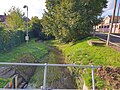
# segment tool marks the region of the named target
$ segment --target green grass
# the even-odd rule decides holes
[[[20,46],[16,47],[10,51],[9,52],[1,53],[0,54],[0,62],[16,62],[18,57],[21,55],[26,54],[31,54],[38,60],[42,58],[42,57],[48,53],[48,51],[45,46],[44,44],[39,43],[35,42],[34,38],[33,40],[31,40],[28,44],[28,45],[25,43],[21,44]]]
[[[0,88],[4,88],[4,87],[10,80],[11,79],[6,79],[0,78]]]
[[[115,50],[107,46],[98,45],[94,46],[89,46],[87,42],[89,40],[99,40],[96,38],[89,38],[85,39],[81,41],[77,41],[76,43],[62,44],[54,44],[57,46],[62,50],[66,57],[66,58],[70,59],[68,61],[69,63],[73,63],[87,65],[91,63],[94,65],[107,66],[119,67],[120,65],[120,52],[118,52]]]
[[[97,38],[92,38],[90,37],[83,40],[79,41],[78,41],[74,43],[72,42],[67,44],[61,43],[60,43],[57,41],[48,41],[46,44],[51,45],[57,46],[60,50],[62,50],[65,56],[68,63],[73,63],[85,65],[92,64],[96,66],[101,65],[99,66],[103,66],[120,67],[120,60],[119,55],[120,57],[120,52],[114,51],[116,50],[109,48],[111,47],[99,45],[95,46],[89,46],[87,42],[89,40],[100,40]],[[49,52],[48,51],[45,45],[45,44],[42,44],[34,42],[34,39],[30,41],[28,45],[25,43],[21,45],[20,46],[13,49],[9,52],[3,53],[0,54],[0,62],[16,62],[18,57],[20,57],[22,55],[27,54],[25,53],[31,54],[36,57],[36,59],[40,60],[45,55]],[[33,83],[39,83],[38,87],[39,86],[42,85],[43,77],[43,68],[37,68],[36,72],[38,72],[31,79]],[[88,69],[85,74],[84,72],[82,75],[86,83],[90,88],[91,84],[91,71]],[[96,82],[96,85],[100,90],[103,86],[104,88],[104,80],[102,80],[97,76],[96,75],[96,80],[99,82]],[[52,59],[53,58],[50,58],[55,56],[50,56],[49,58],[48,56],[46,60],[45,58],[43,58],[42,63],[45,63],[44,60],[49,63],[57,63],[55,62],[47,59]],[[59,75],[59,72],[55,74],[57,76],[53,79],[58,79]],[[48,76],[47,82],[50,82],[53,78],[49,78]],[[76,73],[79,74],[79,70],[77,70]],[[48,73],[51,73],[51,71],[48,71]],[[56,68],[58,71],[60,70]],[[38,78],[40,79],[38,82]]]
[[[24,43],[19,46],[14,48],[10,51],[4,53],[0,53],[0,62],[31,62],[31,63],[35,61],[33,60],[39,60],[43,57],[48,53],[48,50],[44,44],[42,43],[35,42],[35,39],[32,39],[28,44],[28,45],[25,43]],[[8,80],[3,78],[0,78],[0,86],[1,88],[5,86],[8,82]],[[27,61],[20,61],[21,59],[25,58],[26,58]]]
[[[37,67],[37,69],[33,77],[31,78],[30,83],[31,86],[36,88],[40,88],[40,86],[43,86],[44,70],[44,67]],[[47,67],[47,85],[51,84],[53,81],[58,80],[59,80],[59,79],[62,75],[64,73],[61,73],[60,68],[61,67]],[[52,53],[54,52],[51,52],[43,58],[42,59],[41,63],[46,63],[53,64],[58,62],[56,60],[57,58],[56,54]]]
[[[75,63],[79,65],[81,64],[82,65],[91,65],[91,64],[96,66],[100,66],[109,67],[109,66],[114,68],[115,67],[120,67],[120,52],[116,51],[116,50],[111,48],[107,46],[98,45],[90,46],[89,46],[87,41],[90,40],[99,40],[98,38],[94,38],[88,37],[90,38],[87,38],[83,40],[78,41],[74,43],[73,42],[66,44],[62,43],[58,43],[58,41],[51,41],[52,43],[47,42],[50,44],[53,44],[59,48],[61,50],[62,50],[65,56],[68,63]],[[91,88],[92,84],[91,77],[91,71],[92,70],[88,69],[83,72],[79,70],[78,72],[76,68],[76,70],[75,74],[76,72],[79,76],[79,74],[82,74],[83,79],[88,87]],[[103,89],[105,86],[105,81],[98,76],[95,76],[96,84],[97,88],[99,89]],[[73,71],[75,71],[71,69],[71,73]],[[78,82],[77,80],[76,82]]]

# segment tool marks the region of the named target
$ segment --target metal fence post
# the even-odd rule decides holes
[[[94,73],[94,69],[96,68],[100,68],[100,66],[96,66],[90,65],[92,66],[88,65],[82,65],[68,64],[46,64],[48,63],[43,64],[31,63],[10,63],[0,62],[0,65],[14,65],[18,66],[16,65],[27,66],[40,66],[44,67],[44,75],[43,86],[41,86],[41,89],[43,90],[47,90],[48,89],[46,84],[47,76],[47,67],[50,66],[56,67],[54,66],[63,67],[68,67],[66,66],[73,67],[85,68],[89,68],[93,70],[91,70],[92,74],[92,86],[93,90],[95,90],[95,86]],[[16,81],[15,80],[14,81],[15,77],[14,75],[12,79],[9,83],[10,84],[6,84],[8,85],[4,88],[7,88],[7,86],[10,88],[15,89],[15,81],[16,83],[18,78],[19,78],[19,74],[16,78]]]
[[[12,84],[11,82],[12,88],[13,89],[15,89],[15,76],[16,76],[15,74],[12,78]]]
[[[18,78],[18,75],[16,75],[15,78],[15,89],[17,89],[17,88],[18,80],[17,82]]]
[[[46,83],[47,71],[47,63],[45,63],[44,70],[44,77],[43,86],[43,90],[46,90]]]
[[[91,64],[92,68],[92,84],[93,90],[95,90],[95,85],[94,74],[94,66],[92,65]]]

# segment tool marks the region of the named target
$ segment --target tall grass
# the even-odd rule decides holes
[[[24,43],[19,46],[12,49],[11,51],[3,53],[0,53],[0,62],[16,62],[17,61],[17,57],[18,57],[23,54],[31,54],[35,57],[36,57],[37,60],[41,59],[42,57],[48,53],[48,51],[45,45],[44,45],[40,43],[34,41],[36,40],[32,39],[28,44]]]
[[[28,58],[30,54],[31,55],[34,56],[36,60],[39,60],[43,57],[48,53],[48,50],[44,44],[37,42],[35,42],[35,39],[32,39],[28,44],[24,43],[19,46],[12,49],[11,51],[3,53],[0,53],[0,62],[19,62],[19,60],[21,57],[25,57]],[[3,88],[9,81],[9,79],[0,78],[0,88]],[[33,62],[32,58],[29,58],[32,59],[28,61],[30,62]],[[26,62],[28,62],[27,60]]]
[[[100,40],[96,38],[92,38],[90,37],[88,38],[87,38],[83,40],[78,41],[74,43],[70,42],[72,43],[63,44],[65,43],[59,43],[56,41],[52,41],[52,44],[53,42],[55,46],[56,46],[61,50],[62,50],[66,58],[68,64],[69,63],[73,63],[81,65],[91,65],[100,66],[109,67],[107,66],[114,67],[120,67],[120,52],[117,51],[107,46],[98,45],[94,46],[89,46],[87,42],[89,40]],[[75,72],[78,76],[81,75],[82,75],[83,79],[88,87],[91,88],[92,88],[91,74],[91,70],[90,69],[80,70],[70,69],[72,73],[74,70]],[[104,89],[105,85],[105,81],[98,76],[96,74],[95,79],[95,81],[97,89]],[[76,78],[76,82],[80,82],[77,80]],[[79,88],[79,85],[78,86]]]
[[[119,67],[120,65],[120,52],[117,51],[107,46],[98,45],[94,46],[89,46],[87,42],[89,40],[99,40],[97,39],[92,38],[89,38],[85,39],[81,41],[77,41],[76,43],[62,44],[56,44],[56,46],[60,47],[58,48],[62,50],[68,60],[69,63],[73,63],[86,65],[90,64],[104,66],[108,66]]]

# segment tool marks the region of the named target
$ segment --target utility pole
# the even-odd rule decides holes
[[[113,26],[114,19],[115,15],[116,8],[117,0],[114,0],[114,8],[112,18],[111,22],[111,26],[108,34],[107,41],[106,45],[109,45],[110,36]]]

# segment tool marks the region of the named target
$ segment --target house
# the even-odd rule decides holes
[[[96,31],[108,33],[110,29],[111,25],[111,22],[112,16],[108,16],[104,18],[101,23],[96,26]],[[120,33],[120,16],[115,16],[114,18],[112,32],[110,33]]]
[[[6,15],[0,15],[0,23],[2,23],[2,24],[0,24],[0,27],[2,27],[2,24],[4,25],[6,25],[6,21],[5,20],[6,20]]]
[[[7,26],[6,17],[7,17],[5,13],[4,15],[0,15],[0,23],[2,23],[6,26]],[[27,22],[27,18],[29,23],[30,19],[24,16],[25,17],[22,17],[23,20]],[[1,27],[1,26],[0,25],[0,27]]]
[[[0,22],[5,22],[6,15],[5,17],[5,15],[0,15]]]

